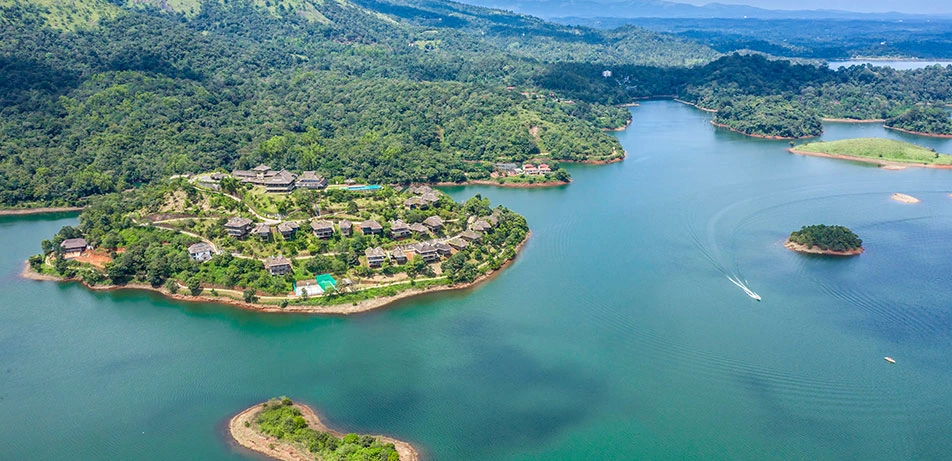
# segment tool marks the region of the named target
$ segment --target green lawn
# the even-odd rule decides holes
[[[913,144],[882,138],[857,138],[836,141],[808,143],[794,147],[798,151],[836,155],[842,155],[875,159],[897,162],[946,165],[952,164],[952,155],[938,154],[929,149]]]

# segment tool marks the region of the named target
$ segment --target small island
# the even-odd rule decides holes
[[[254,169],[173,178],[167,182],[91,199],[80,215],[78,227],[67,226],[41,244],[43,252],[30,258],[23,276],[45,280],[77,280],[94,289],[128,288],[153,290],[175,299],[220,303],[267,312],[346,314],[368,311],[417,294],[471,287],[507,265],[516,255],[530,234],[525,218],[502,206],[492,208],[488,200],[478,195],[461,204],[429,186],[333,185],[311,171],[297,174],[260,165]]]
[[[845,256],[852,256],[861,254],[864,250],[861,239],[848,228],[836,225],[830,226],[820,224],[820,225],[803,226],[799,231],[793,231],[784,246],[796,252],[822,255]]]
[[[855,138],[835,141],[824,141],[809,143],[790,148],[789,152],[797,154],[850,160],[877,164],[886,167],[901,167],[952,168],[952,155],[942,154],[914,144],[882,138]]]
[[[329,429],[312,409],[304,405],[294,403],[284,396],[253,406],[233,417],[229,423],[230,436],[241,446],[279,460],[296,461],[311,459],[326,460],[357,460],[418,461],[419,455],[410,444],[384,436],[345,434]]]

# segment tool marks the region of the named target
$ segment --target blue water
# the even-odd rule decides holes
[[[649,101],[633,109],[633,126],[617,135],[630,156],[622,163],[600,166],[567,165],[575,182],[553,189],[448,188],[458,200],[479,193],[526,216],[534,234],[514,263],[491,281],[470,290],[411,299],[389,309],[353,317],[254,314],[224,306],[171,302],[147,292],[91,292],[77,285],[27,281],[18,277],[23,259],[39,249],[38,241],[76,217],[0,218],[0,436],[0,459],[257,459],[228,443],[222,426],[230,415],[270,396],[287,395],[319,408],[333,425],[343,430],[390,434],[418,445],[429,460],[740,459],[948,459],[952,449],[952,302],[952,172],[926,169],[887,171],[862,164],[788,154],[788,142],[751,139],[710,126],[710,115],[670,101]],[[790,231],[812,223],[843,224],[864,238],[867,253],[848,260],[810,257],[787,251],[781,244]],[[827,124],[824,139],[864,136],[897,136],[952,153],[952,141],[891,134],[875,124]],[[756,303],[727,278],[743,280],[764,299]],[[912,206],[889,199],[897,191],[923,200]]]

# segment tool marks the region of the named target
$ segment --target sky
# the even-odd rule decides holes
[[[697,5],[703,5],[709,3],[744,4],[769,9],[799,10],[808,9],[834,9],[861,12],[889,12],[893,11],[923,14],[935,13],[946,14],[952,13],[952,1],[946,0],[904,0],[900,1],[892,0],[799,0],[795,1],[785,0],[671,0],[680,3],[687,3]]]

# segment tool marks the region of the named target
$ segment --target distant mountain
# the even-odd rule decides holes
[[[745,5],[710,3],[702,6],[659,0],[518,0],[513,2],[501,0],[464,0],[465,3],[486,7],[502,9],[549,19],[569,17],[580,18],[632,18],[641,17],[664,18],[748,18],[771,19],[816,19],[825,18],[848,19],[877,19],[882,20],[939,17],[952,17],[948,15],[917,15],[894,12],[886,13],[862,13],[838,10],[771,10]]]

